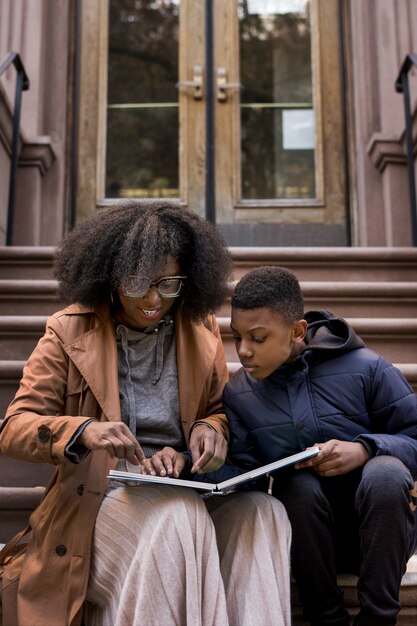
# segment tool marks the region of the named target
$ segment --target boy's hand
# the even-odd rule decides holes
[[[147,458],[143,463],[143,467],[141,473],[144,474],[164,476],[171,476],[175,478],[178,478],[186,463],[186,459],[183,454],[170,447],[166,446],[150,458]]]
[[[321,476],[333,476],[345,474],[365,464],[369,460],[369,456],[365,447],[360,442],[349,442],[333,439],[323,443],[315,444],[321,451],[314,457],[301,462],[295,465],[295,469],[312,468]]]
[[[191,473],[202,473],[214,471],[218,469],[224,464],[227,453],[227,443],[224,437],[212,428],[203,424],[199,424],[193,430],[191,435],[189,448],[191,453],[193,464],[191,469]]]

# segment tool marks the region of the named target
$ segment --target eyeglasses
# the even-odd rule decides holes
[[[173,276],[163,277],[156,281],[150,283],[144,288],[138,286],[138,276],[129,276],[129,277],[123,291],[126,296],[138,298],[143,296],[153,287],[155,287],[159,295],[163,298],[173,298],[179,296],[183,285],[187,277],[185,276]]]

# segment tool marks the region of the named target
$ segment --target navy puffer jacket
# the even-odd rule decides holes
[[[230,461],[244,469],[265,464],[302,450],[309,446],[332,439],[363,442],[371,456],[390,455],[399,458],[409,469],[413,477],[417,479],[417,397],[401,372],[385,359],[367,348],[346,321],[326,311],[314,311],[306,314],[305,319],[309,322],[305,350],[290,364],[283,365],[264,380],[255,380],[241,368],[225,387],[223,399],[231,430]]]

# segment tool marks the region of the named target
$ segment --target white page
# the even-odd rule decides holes
[[[245,473],[222,482],[217,485],[218,490],[223,490],[257,478],[268,473],[289,465],[294,464],[300,461],[316,456],[320,448],[314,447],[274,462],[256,469],[245,472]]]
[[[177,486],[190,487],[201,490],[221,494],[237,485],[239,485],[281,468],[318,455],[319,449],[315,447],[306,450],[284,458],[269,464],[244,473],[217,484],[193,480],[185,480],[169,477],[145,475],[129,472],[114,470],[109,471],[108,478],[130,483],[151,483],[168,484]]]
[[[131,483],[147,483],[145,482],[187,487],[191,487],[197,489],[202,489],[206,491],[215,491],[217,487],[216,483],[188,480],[184,480],[167,476],[155,476],[139,474],[132,472],[128,472],[116,470],[110,470],[108,476],[111,479]]]

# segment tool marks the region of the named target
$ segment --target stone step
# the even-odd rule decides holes
[[[53,279],[52,261],[55,247],[51,246],[46,247],[38,246],[0,246],[0,279]]]
[[[0,317],[0,353],[3,359],[18,360],[27,359],[36,345],[39,339],[44,334],[47,316],[23,315],[5,315]]]
[[[24,488],[22,487],[0,487],[0,542],[5,543],[28,524],[29,517],[33,511],[39,504],[46,488],[42,486]]]
[[[394,362],[417,392],[417,321],[417,248],[300,248],[234,247],[230,249],[234,262],[234,280],[238,279],[251,268],[266,265],[279,265],[291,269],[300,280],[305,300],[306,309],[326,308],[348,319],[368,345]],[[43,332],[47,316],[66,305],[57,299],[57,283],[53,278],[52,261],[55,247],[0,247],[0,370],[0,421],[18,386],[25,360]],[[40,499],[51,470],[49,466],[25,463],[0,456],[0,543],[5,541],[25,524],[30,512]],[[401,596],[403,607],[398,620],[398,626],[417,626],[417,555],[410,562],[402,584]],[[218,314],[231,375],[239,366],[229,329],[230,303],[226,302]],[[357,579],[352,576],[341,576],[338,581],[344,589],[347,607],[352,614],[357,613],[356,585]],[[303,619],[293,583],[293,625],[303,626],[307,624]]]
[[[8,406],[17,391],[26,360],[0,360],[0,425]]]
[[[47,468],[48,472],[37,472],[36,464],[30,464],[16,461],[7,457],[0,455],[0,464],[3,468],[15,471],[25,472],[26,486],[0,486],[0,548],[20,530],[26,526],[31,513],[40,501],[51,472],[51,468]],[[417,608],[416,604],[417,592],[417,553],[408,561],[407,570],[403,577],[400,594],[400,599],[402,606],[397,622],[397,626],[411,626],[417,624]],[[357,576],[342,574],[338,576],[338,584],[343,589],[345,606],[352,616],[357,614],[358,610],[357,591],[356,593]],[[293,626],[308,626],[308,622],[302,617],[302,610],[299,602],[296,583],[292,580],[291,587],[292,621]]]
[[[31,463],[17,460],[0,454],[0,542],[5,542],[26,525],[30,514],[39,503],[51,476],[53,469],[48,463]]]
[[[328,309],[343,317],[415,317],[417,306],[417,279],[416,282],[338,282],[334,281],[320,282],[301,282],[303,296],[305,300],[305,310],[320,308]]]
[[[30,514],[39,503],[51,474],[52,468],[46,464],[33,464],[15,460],[0,454],[0,543],[5,543],[18,531],[26,526]],[[402,608],[397,622],[398,626],[409,626],[416,624],[417,616],[416,600],[417,596],[417,553],[408,561],[407,570],[403,577],[400,596]],[[352,617],[358,612],[358,606],[356,589],[357,581],[357,576],[343,574],[338,576],[339,586],[343,589],[345,605]],[[298,598],[296,583],[292,580],[291,586],[292,622],[293,626],[308,626],[308,622],[302,617],[302,611]]]
[[[376,282],[308,281],[300,282],[305,302],[305,309],[327,309],[344,317],[415,317],[417,308],[417,282]],[[0,315],[47,315],[66,305],[58,300],[57,293],[57,282],[53,280],[18,280],[0,279]],[[221,318],[230,315],[230,300],[225,302],[218,314]]]
[[[397,619],[397,626],[415,626],[417,623],[417,553],[412,556],[407,565],[407,570],[403,577],[400,592],[400,599],[402,608]],[[344,603],[351,616],[356,615],[359,611],[356,588],[358,577],[351,575],[338,575],[338,583],[344,592]],[[292,622],[292,626],[308,626],[309,622],[304,619],[302,615],[302,610],[298,599],[296,582],[292,581],[291,586]]]
[[[401,248],[377,247],[372,248],[314,247],[230,247],[235,266],[235,278],[237,279],[251,268],[263,265],[278,265],[286,267],[295,273],[300,281],[395,281],[415,281],[417,277],[417,247]]]
[[[387,318],[345,318],[362,338],[367,347],[374,350],[392,362],[406,363],[417,362],[417,318],[399,318],[395,319]],[[230,318],[219,317],[218,319],[227,360],[232,362],[238,360],[230,327]]]
[[[417,309],[417,274],[415,282],[388,282],[384,281],[374,282],[362,281],[356,282],[330,281],[301,281],[300,285],[302,290],[306,311],[317,309],[327,309],[343,317],[415,317]],[[229,297],[219,311],[218,317],[230,316],[230,297]],[[230,287],[230,296],[233,290],[235,282]]]
[[[0,281],[0,315],[48,315],[65,306],[57,297],[57,281],[53,280],[36,280],[20,279],[18,280],[6,279]]]
[[[409,363],[417,360],[417,318],[346,318],[351,324],[355,330],[363,339],[368,347],[378,352],[390,361]],[[0,315],[0,352],[3,360],[18,360],[27,359],[44,331],[48,316],[10,315]],[[236,361],[237,357],[230,328],[230,317],[219,317],[218,319],[225,348],[226,357],[228,361]]]
[[[0,424],[9,404],[13,398],[18,388],[26,360],[0,360]],[[394,363],[402,372],[417,394],[417,363]],[[231,376],[239,369],[240,363],[236,360],[228,362],[228,369]]]
[[[28,489],[22,488],[14,490],[0,488],[0,502],[14,502],[14,508],[2,510],[0,504],[0,548],[20,530],[26,526],[32,508],[24,508],[25,506],[34,507],[39,503],[44,491],[44,487],[35,487]],[[403,577],[400,593],[402,608],[398,617],[397,626],[415,626],[417,622],[417,609],[416,605],[417,589],[417,555],[414,555],[408,563],[407,570]],[[338,575],[338,584],[344,590],[345,605],[351,616],[357,615],[358,610],[356,594],[357,577],[349,575]],[[298,600],[296,584],[291,582],[292,626],[308,626],[309,622],[302,617],[302,610]],[[1,621],[1,604],[0,606],[0,623]]]
[[[356,280],[379,281],[416,281],[417,271],[417,247],[375,247],[371,248],[357,247],[346,248],[338,247],[231,247],[230,251],[235,262],[235,278],[239,277],[250,268],[262,265],[279,265],[287,267],[293,271],[300,280]],[[55,247],[29,246],[0,246],[0,279],[30,278],[37,279],[53,279],[52,262]]]
[[[19,460],[12,458],[0,453],[0,488],[29,488],[41,486],[45,486],[49,481],[53,468],[48,463],[32,463]]]

